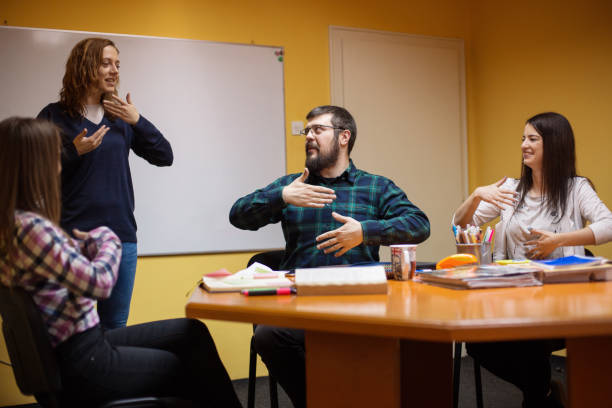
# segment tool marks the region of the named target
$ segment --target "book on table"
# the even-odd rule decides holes
[[[387,294],[387,280],[384,267],[383,265],[375,265],[371,266],[349,266],[345,267],[337,266],[313,268],[295,269],[295,282],[298,295],[328,295],[361,294]]]
[[[204,275],[202,279],[202,285],[208,292],[239,292],[244,289],[271,288],[289,288],[294,286],[293,282],[285,276],[285,271],[274,271],[263,264],[255,263],[245,269],[230,275],[217,277]]]
[[[582,282],[608,280],[612,280],[612,265],[606,258],[600,257],[596,257],[578,256],[574,255],[550,260],[532,261],[532,265],[542,268],[539,277],[543,283],[561,283]]]
[[[507,287],[538,286],[542,284],[537,276],[541,269],[525,264],[520,266],[516,265],[506,265],[489,264],[485,265],[479,265],[463,266],[452,268],[429,271],[417,271],[417,280],[425,283],[449,288],[458,289],[496,288]]]
[[[554,259],[536,260],[532,260],[532,263],[541,267],[548,270],[551,269],[563,269],[571,267],[586,267],[590,266],[599,265],[606,263],[607,259],[602,257],[597,257],[573,255]]]
[[[417,279],[423,282],[446,287],[461,289],[523,286],[531,286],[552,283],[569,283],[595,281],[612,280],[612,265],[606,258],[598,257],[583,257],[573,256],[559,259],[540,261],[504,261],[492,264],[467,266],[431,271],[417,272]]]

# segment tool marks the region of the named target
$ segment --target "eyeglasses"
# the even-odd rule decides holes
[[[326,128],[334,129],[339,130],[345,130],[345,129],[337,127],[326,125],[321,125],[315,124],[317,125],[312,125],[311,127],[307,127],[300,131],[300,134],[306,136],[310,133],[311,129],[313,131],[314,135],[320,135],[324,130]]]

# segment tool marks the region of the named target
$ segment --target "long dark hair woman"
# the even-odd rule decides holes
[[[584,245],[599,245],[612,240],[612,213],[600,199],[587,178],[577,176],[574,135],[570,124],[565,117],[557,113],[548,112],[536,115],[527,120],[524,130],[521,147],[522,154],[521,179],[504,178],[493,184],[476,188],[470,196],[455,212],[454,223],[463,226],[467,224],[481,225],[500,217],[500,222],[496,225],[494,259],[515,259],[528,258],[533,259],[554,258],[575,254],[584,255]]]
[[[133,104],[129,92],[124,100],[118,96],[120,62],[118,48],[111,40],[102,38],[87,38],[76,44],[68,57],[59,102],[49,104],[37,116],[52,121],[60,128],[64,147],[62,158],[62,207],[60,225],[69,233],[75,228],[87,230],[103,225],[110,227],[122,239],[123,253],[119,269],[119,278],[110,298],[100,302],[98,307],[102,324],[108,328],[124,327],[127,322],[137,263],[136,222],[134,216],[134,195],[128,157],[130,150],[150,163],[159,166],[170,166],[173,161],[173,154],[169,143],[155,126],[141,115]]]
[[[45,323],[60,366],[64,391],[62,406],[93,406],[112,399],[148,396],[173,396],[193,401],[197,406],[240,407],[230,379],[219,357],[213,340],[204,324],[193,319],[174,319],[108,330],[101,328],[95,302],[108,297],[116,281],[122,246],[118,237],[106,226],[84,231],[73,229],[74,239],[58,226],[61,208],[60,197],[61,145],[59,132],[53,124],[33,119],[10,118],[0,122],[0,284],[6,287],[21,287],[31,295]]]
[[[612,241],[612,213],[600,199],[587,178],[577,176],[574,133],[568,120],[562,115],[552,112],[536,114],[527,120],[524,129],[521,146],[522,158],[520,179],[504,178],[493,184],[476,188],[454,214],[454,223],[463,226],[467,224],[480,225],[501,217],[495,229],[494,259],[542,259],[585,254],[584,245],[597,245]],[[468,353],[476,358],[490,371],[519,387],[523,391],[524,407],[556,407],[561,406],[551,383],[551,373],[549,360],[551,352],[564,347],[563,339],[496,343],[473,343],[467,345]]]

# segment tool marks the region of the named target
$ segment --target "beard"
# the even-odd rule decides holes
[[[318,154],[309,156],[307,152],[306,165],[310,174],[318,174],[322,170],[331,167],[336,164],[339,156],[339,145],[336,138],[335,137],[329,152],[323,152],[318,148]],[[311,145],[306,144],[306,151],[310,147],[314,147],[311,143]]]

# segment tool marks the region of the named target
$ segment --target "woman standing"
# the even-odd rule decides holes
[[[584,245],[597,245],[612,241],[612,214],[595,192],[589,180],[576,175],[575,160],[575,145],[573,131],[567,119],[558,113],[549,112],[536,115],[527,120],[522,139],[522,167],[520,180],[505,178],[492,185],[478,187],[455,212],[454,223],[463,226],[467,224],[480,225],[500,217],[500,221],[495,228],[495,242],[494,259],[533,259],[556,258],[575,254],[584,256]],[[564,347],[564,340],[545,340],[497,343],[473,343],[467,345],[468,352],[490,371],[519,387],[524,392],[524,407],[554,407],[559,405],[551,393],[551,375],[549,359],[551,352]]]
[[[75,228],[89,230],[105,225],[115,232],[122,241],[123,253],[119,269],[119,278],[110,298],[99,303],[98,308],[103,327],[112,328],[125,326],[128,317],[137,261],[136,226],[134,215],[134,195],[128,157],[130,149],[150,163],[159,166],[168,166],[172,164],[173,156],[170,144],[153,124],[139,114],[128,93],[125,101],[118,97],[119,71],[119,51],[111,40],[99,38],[86,38],[75,45],[67,61],[59,102],[49,104],[37,116],[52,121],[60,128],[64,147],[62,158],[62,207],[60,224],[64,230],[71,231]]]
[[[71,238],[56,224],[60,217],[60,200],[59,181],[61,144],[58,130],[50,123],[33,119],[10,118],[0,122],[0,286],[22,288],[31,295],[42,316],[58,359],[62,383],[61,406],[96,406],[112,399],[152,396],[181,398],[193,401],[197,407],[240,407],[240,403],[206,326],[196,319],[177,319],[161,321],[108,330],[101,328],[95,306],[96,300],[108,297],[116,280],[121,248],[120,240],[109,228],[102,226],[86,232],[74,229],[76,240]]]

